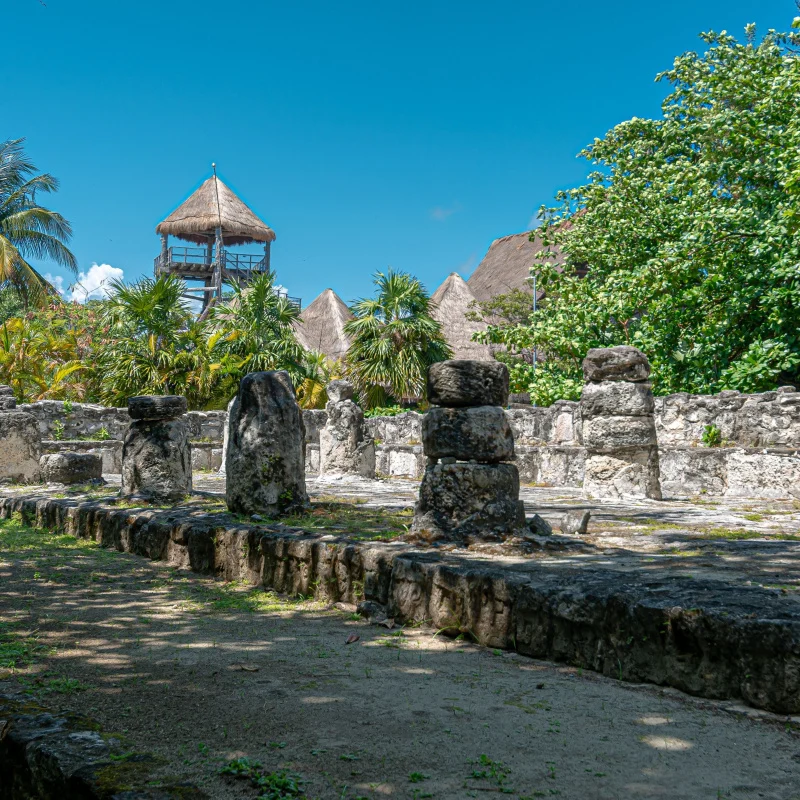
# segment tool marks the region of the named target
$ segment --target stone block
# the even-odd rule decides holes
[[[177,501],[192,492],[192,472],[189,433],[185,423],[182,419],[162,420],[151,420],[139,419],[132,422],[123,440],[121,495],[140,495],[163,501]]]
[[[128,412],[132,420],[149,420],[172,419],[179,417],[186,413],[188,409],[186,397],[169,395],[163,396],[153,395],[155,396],[139,396],[128,398]]]
[[[654,421],[652,416],[611,416],[583,419],[583,442],[586,449],[598,453],[612,453],[621,449],[647,447],[656,445],[657,441]]]
[[[12,387],[8,385],[0,385],[0,397],[14,397],[15,395],[14,391]]]
[[[519,477],[516,467],[510,464],[473,464],[465,463],[441,464],[426,467],[421,485],[411,532],[429,541],[450,540],[466,544],[483,541],[498,541],[518,533],[525,525],[524,506],[519,500]]]
[[[68,451],[43,455],[40,460],[40,474],[41,480],[48,483],[73,484],[79,484],[102,481],[102,457],[94,453],[80,453]]]
[[[228,507],[233,512],[249,515],[256,513],[272,516],[294,512],[307,506],[308,500],[305,481],[303,416],[296,400],[290,377],[286,372],[271,371],[247,374],[241,381],[238,394],[229,412],[229,432],[226,456],[226,499]]]
[[[326,405],[327,419],[325,426],[320,432],[320,475],[355,475],[370,479],[375,477],[375,442],[366,429],[363,412],[351,399],[331,401]],[[341,385],[336,388],[336,395],[342,396]],[[346,384],[346,381],[338,381],[337,384]]]
[[[588,497],[600,499],[661,499],[658,451],[656,446],[613,454],[599,454],[587,453],[585,464],[584,491]]]
[[[504,410],[498,406],[477,406],[479,407],[456,408],[433,407],[423,416],[422,433],[425,456],[432,458],[453,457],[462,461],[473,460],[482,463],[495,463],[512,460],[514,456],[514,440],[508,418]]]
[[[326,390],[329,402],[339,402],[347,400],[352,400],[354,393],[354,387],[349,381],[343,380],[333,380],[327,384]]]
[[[18,411],[2,411],[0,415],[0,482],[10,482],[29,483],[39,479],[39,462],[41,454],[41,434],[36,420],[32,415]]]
[[[733,449],[728,451],[727,464],[727,484],[725,496],[729,498],[800,499],[800,451],[782,451]]]
[[[660,482],[663,496],[669,498],[684,498],[702,494],[721,496],[725,494],[727,486],[727,460],[731,450],[725,448],[683,447],[679,448],[668,447],[659,449]]]
[[[627,346],[618,346],[609,348],[594,348],[589,350],[582,364],[585,381],[644,381],[650,376],[650,365],[645,355],[635,347]]]
[[[560,526],[562,533],[570,535],[586,535],[588,528],[588,524],[592,513],[588,511],[570,511],[564,514],[561,519]]]
[[[428,400],[432,405],[450,407],[482,406],[487,405],[505,406],[508,400],[509,388],[509,374],[506,365],[496,361],[451,360],[433,364],[429,369],[427,378]]]
[[[635,383],[631,382],[604,381],[585,384],[581,397],[581,416],[584,421],[597,416],[643,416],[652,415],[654,411],[654,401],[651,384],[647,382]]]
[[[16,400],[13,395],[9,396],[7,395],[0,395],[0,411],[12,411],[16,409],[17,405]]]

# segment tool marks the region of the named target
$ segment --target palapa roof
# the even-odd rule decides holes
[[[470,305],[476,299],[468,285],[458,273],[452,272],[430,298],[435,305],[431,315],[442,325],[444,335],[453,351],[453,359],[492,360],[490,347],[471,340],[472,334],[487,328],[484,323],[468,320],[465,315],[470,310]]]
[[[349,347],[350,342],[344,331],[344,324],[354,318],[346,305],[332,289],[327,288],[301,312],[299,320],[295,324],[295,333],[299,342],[305,349],[318,351],[331,359],[338,360],[343,359]]]
[[[156,228],[156,233],[172,235],[189,242],[206,244],[209,237],[213,237],[220,222],[225,245],[236,245],[255,242],[273,242],[277,235],[227,186],[216,176],[211,176],[197,190],[162,222]],[[217,203],[217,193],[219,200],[219,209]]]
[[[530,231],[496,239],[491,245],[487,253],[470,277],[467,284],[478,301],[488,300],[495,296],[509,293],[516,288],[532,294],[531,275],[530,271],[536,262],[534,256],[544,248],[539,236],[530,241]]]

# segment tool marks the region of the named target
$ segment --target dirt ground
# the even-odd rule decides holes
[[[217,581],[6,521],[0,524],[0,674],[49,707],[86,712],[110,732],[123,733],[133,750],[155,752],[170,761],[164,773],[193,780],[215,798],[257,798],[260,791],[248,780],[218,774],[221,767],[238,757],[260,762],[269,785],[290,787],[268,797],[348,798],[466,798],[505,793],[514,798],[555,797],[582,800],[621,798],[800,798],[800,726],[797,722],[685,696],[672,690],[627,685],[587,673],[446,639],[429,629],[373,626],[349,613]]]

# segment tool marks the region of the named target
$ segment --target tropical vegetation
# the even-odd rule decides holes
[[[580,363],[588,348],[631,343],[644,351],[653,365],[654,387],[659,394],[680,391],[707,393],[727,389],[758,391],[800,381],[800,114],[800,73],[800,34],[771,31],[759,41],[754,26],[748,26],[744,43],[723,32],[702,34],[707,52],[682,54],[658,79],[671,85],[660,119],[632,119],[618,125],[580,153],[594,167],[584,185],[557,193],[555,206],[541,208],[542,225],[535,233],[546,244],[535,269],[546,296],[535,319],[489,325],[485,340],[505,345],[511,355],[515,390],[529,390],[539,403],[578,396],[581,384]],[[536,345],[548,359],[535,370],[521,357]],[[579,272],[588,266],[588,276],[582,279]]]
[[[374,278],[376,292],[374,297],[360,299],[349,309],[355,317],[344,325],[344,330],[351,340],[345,362],[346,373],[352,381],[363,406],[367,408],[415,403],[425,399],[425,380],[428,367],[433,363],[451,358],[452,352],[446,341],[440,323],[432,317],[433,304],[423,285],[415,278],[407,273],[389,269],[386,273],[377,272]]]
[[[47,173],[36,174],[36,167],[25,154],[22,139],[13,139],[0,143],[0,286],[13,288],[26,306],[44,307],[56,293],[52,286],[30,263],[31,258],[46,258],[76,272],[77,266],[76,259],[66,245],[72,233],[70,225],[63,216],[40,205],[36,196],[57,191],[58,181]]]

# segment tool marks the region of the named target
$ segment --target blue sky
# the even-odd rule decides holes
[[[6,93],[0,139],[26,137],[28,151],[39,167],[61,179],[61,191],[47,201],[74,224],[72,247],[86,276],[93,265],[110,265],[128,280],[150,274],[159,243],[153,228],[209,175],[214,160],[221,177],[278,233],[271,256],[279,281],[306,304],[329,285],[348,302],[371,292],[371,274],[389,266],[413,272],[433,291],[451,270],[468,277],[494,238],[526,230],[540,205],[551,200],[556,190],[581,183],[588,166],[575,157],[580,148],[625,118],[657,115],[667,87],[652,80],[680,53],[701,47],[698,31],[727,29],[739,36],[746,22],[786,30],[797,12],[793,0],[705,0],[573,2],[307,2],[144,0],[132,3],[88,0],[4,0],[2,12]],[[62,276],[66,287],[75,277],[42,263],[42,271]]]

